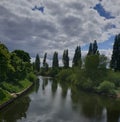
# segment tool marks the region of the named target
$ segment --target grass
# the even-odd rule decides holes
[[[16,83],[2,82],[0,86],[1,86],[1,88],[11,93],[15,93],[20,92],[31,85],[33,83],[31,82],[26,79],[24,80],[19,81]]]
[[[12,96],[6,91],[0,88],[0,105],[6,102],[12,98]]]
[[[17,93],[22,91],[31,85],[32,85],[32,81],[31,83],[30,81],[26,79],[24,80],[18,81],[17,83],[3,82],[0,84],[0,105],[6,102],[12,98],[11,93]]]

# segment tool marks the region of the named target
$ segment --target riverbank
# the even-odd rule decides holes
[[[28,79],[23,79],[25,80],[19,81],[16,83],[10,83],[4,82],[0,84],[0,97],[1,95],[0,99],[1,97],[0,104],[0,110],[7,106],[15,100],[27,92],[32,88],[34,84],[37,79],[34,80],[34,82],[29,81]]]
[[[64,69],[59,72],[56,77],[57,80],[62,84],[68,84],[72,86],[76,86],[77,88],[82,90],[85,91],[91,92],[101,95],[103,95],[116,98],[120,98],[120,72],[114,72],[113,70],[107,69],[103,71],[104,70],[96,70],[93,72],[89,72],[83,69],[71,68],[67,69]]]

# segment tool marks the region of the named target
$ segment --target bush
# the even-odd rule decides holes
[[[30,72],[27,76],[27,79],[32,82],[36,80],[37,80],[37,79],[36,75],[31,72],[31,74]]]
[[[101,83],[100,84],[97,88],[97,91],[100,93],[113,94],[115,94],[115,84],[111,82],[107,81],[105,81]]]
[[[88,90],[93,90],[93,85],[94,87],[93,82],[91,79],[88,79],[81,84],[81,85],[83,89]]]
[[[64,69],[62,70],[58,73],[57,78],[61,81],[70,81],[70,76],[72,75],[72,71],[69,69]]]

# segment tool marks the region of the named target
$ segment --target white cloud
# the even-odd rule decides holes
[[[11,50],[18,48],[29,52],[33,58],[38,52],[42,57],[44,54],[44,52],[48,52],[48,54],[49,60],[52,56],[54,51],[58,51],[59,52],[59,56],[61,57],[64,49],[68,48],[69,50],[70,57],[72,57],[73,56],[75,47],[80,44],[81,45],[97,40],[98,42],[107,40],[111,35],[116,34],[120,32],[120,10],[119,6],[120,2],[119,1],[107,0],[108,1],[103,0],[101,3],[105,9],[107,11],[111,12],[111,14],[116,17],[113,19],[106,19],[98,14],[96,10],[92,9],[99,1],[95,0],[84,0],[86,1],[80,0],[57,0],[59,1],[53,0],[46,0],[42,1],[38,0],[1,0],[0,3],[0,40],[4,40],[4,42],[9,48]],[[43,5],[45,8],[44,13],[39,12],[41,11],[35,10],[37,11],[32,11],[32,9],[35,5],[39,6]],[[116,27],[117,28],[112,28],[111,25],[115,25]]]

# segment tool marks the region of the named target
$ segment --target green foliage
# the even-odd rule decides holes
[[[32,82],[36,81],[37,79],[37,78],[35,74],[32,73],[34,72],[30,72],[27,76],[27,79]]]
[[[43,69],[42,67],[43,71],[43,72],[47,72],[49,67],[49,66],[47,62],[46,63],[47,53],[44,54],[43,65]]]
[[[8,100],[12,98],[12,96],[6,91],[0,88],[0,105],[8,101]]]
[[[16,50],[11,53],[9,51],[5,45],[0,43],[0,104],[6,102],[12,98],[10,94],[11,93],[15,92],[20,92],[31,85],[33,83],[29,81],[34,81],[36,77],[34,76],[36,75],[32,74],[33,71],[32,66],[30,62],[30,57],[28,53],[21,50]],[[29,79],[24,79],[27,77]]]
[[[40,59],[38,53],[36,56],[34,67],[36,72],[39,72],[40,70]]]
[[[57,52],[54,52],[53,59],[52,67],[54,68],[58,68],[59,67],[58,54]]]
[[[43,67],[45,67],[46,63],[47,53],[44,54],[43,63]]]
[[[93,54],[93,44],[91,43],[90,42],[88,54],[89,55]]]
[[[28,87],[33,83],[31,82],[26,79],[24,80],[23,80],[11,83],[7,82],[2,82],[0,85],[1,88],[11,93],[16,93],[21,91]]]
[[[116,35],[113,47],[113,52],[110,64],[110,67],[116,71],[120,71],[120,34],[119,34],[117,35]]]
[[[109,81],[114,83],[116,87],[120,87],[120,72],[115,72],[112,70],[107,70],[107,77],[105,79]]]
[[[69,68],[69,61],[68,50],[64,50],[62,59],[64,67],[65,68]]]
[[[93,80],[97,78],[98,76],[98,72],[97,74],[99,63],[99,55],[87,55],[85,61],[85,67],[86,75],[92,79]]]
[[[73,60],[72,64],[73,62],[73,67],[76,66],[80,67],[80,69],[82,65],[81,52],[81,47],[79,46],[77,46],[75,52],[73,59]]]
[[[57,77],[59,81],[64,82],[70,82],[71,81],[70,77],[72,74],[72,70],[68,69],[64,69],[60,71],[56,77]]]
[[[0,82],[5,81],[3,80],[7,80],[8,77],[7,76],[8,69],[9,71],[11,67],[12,70],[12,68],[10,64],[10,54],[6,46],[5,45],[0,43]]]
[[[101,93],[114,94],[115,94],[115,84],[111,82],[107,81],[104,81],[101,83],[100,84],[97,88],[97,91]]]
[[[28,53],[22,50],[14,50],[13,53],[14,53],[24,62],[29,62],[30,64],[30,59],[31,59]]]
[[[97,42],[95,39],[94,43],[90,43],[89,50],[87,55],[92,55],[99,54]]]
[[[83,82],[82,83],[81,85],[82,89],[86,90],[90,91],[88,90],[93,90],[94,88],[94,83],[91,79],[87,79]]]

